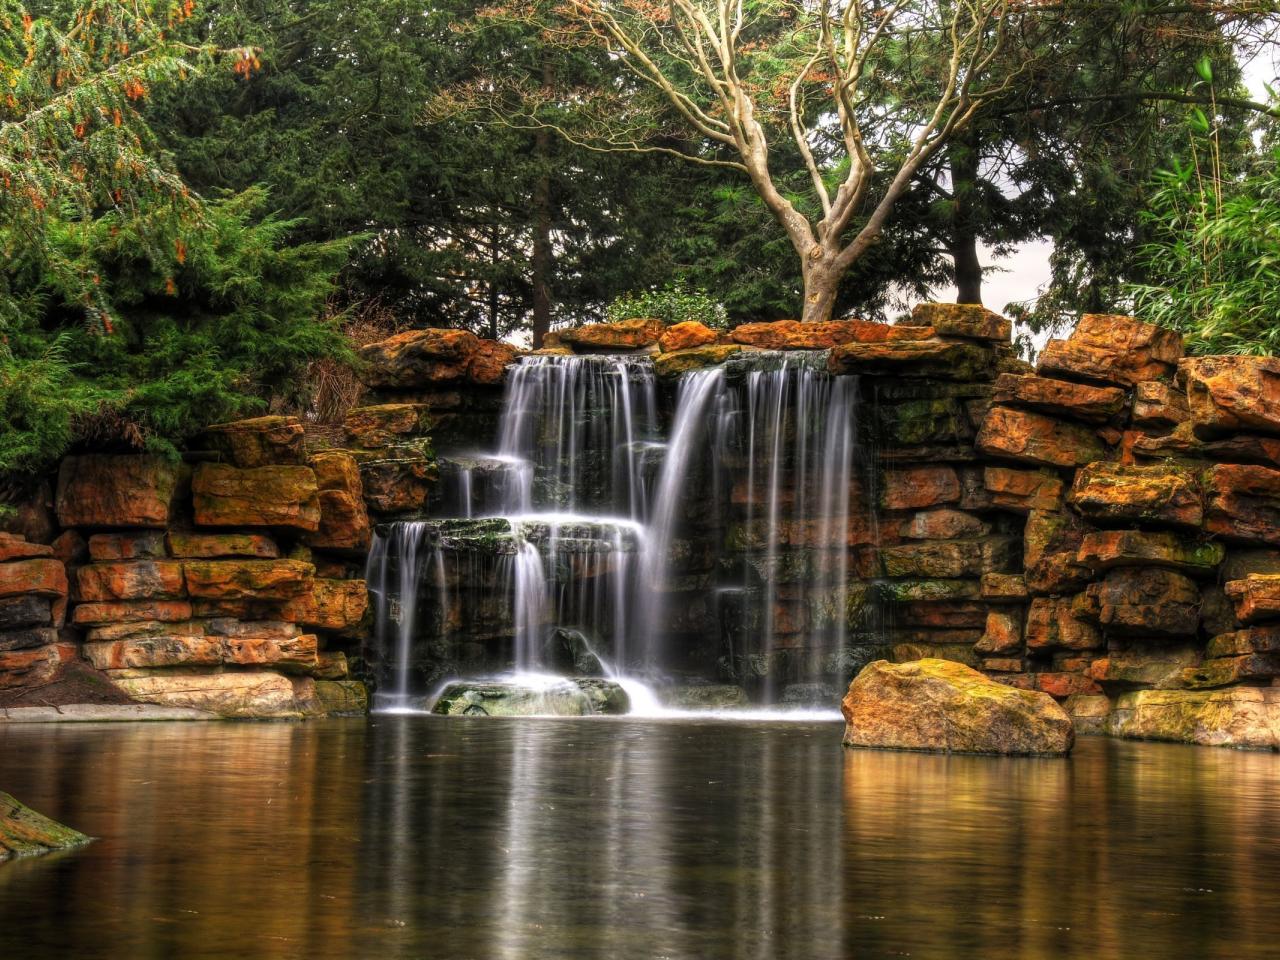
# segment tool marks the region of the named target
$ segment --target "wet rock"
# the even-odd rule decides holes
[[[665,330],[659,338],[659,348],[664,353],[708,345],[717,342],[718,336],[714,330],[697,321],[684,321],[675,324]]]
[[[965,401],[954,397],[917,398],[899,403],[882,403],[878,408],[877,424],[881,443],[888,447],[913,447],[967,444],[973,438],[974,430],[967,413]]]
[[[433,713],[447,715],[486,716],[577,716],[599,714],[626,714],[630,709],[629,697],[621,687],[612,681],[594,678],[566,678],[533,683],[517,681],[458,681],[447,685],[431,709]]]
[[[425,454],[412,454],[399,457],[375,459],[361,462],[360,467],[363,495],[369,510],[385,517],[419,513],[424,510],[438,473],[435,461]]]
[[[68,643],[54,643],[39,647],[0,652],[0,690],[39,685],[53,680],[59,673],[63,666],[76,658],[76,645]]]
[[[576,630],[561,627],[552,630],[543,648],[543,661],[554,672],[590,677],[601,677],[607,675],[604,666],[592,649],[584,634]]]
[[[887,510],[916,509],[951,504],[959,501],[961,494],[960,481],[955,469],[948,465],[920,466],[886,470],[881,495],[881,506]]]
[[[1193,478],[1174,466],[1133,466],[1105,463],[1093,463],[1079,470],[1067,501],[1085,517],[1098,522],[1146,522],[1193,528],[1200,526],[1204,516],[1200,495]]]
[[[661,689],[658,694],[664,706],[675,709],[702,710],[716,710],[739,709],[750,706],[750,702],[746,692],[742,687],[729,684],[700,684],[696,685],[676,685]]]
[[[367,552],[372,539],[372,530],[365,504],[360,471],[356,461],[347,452],[331,450],[318,453],[311,457],[309,463],[316,476],[320,514],[320,529],[306,539],[313,548],[360,553]]]
[[[845,746],[916,750],[1017,755],[1066,755],[1074,744],[1074,732],[1070,718],[1051,698],[1041,693],[1019,690],[990,680],[977,671],[961,664],[934,659],[894,665],[881,660],[868,665],[851,684],[841,706],[846,722]]]
[[[276,464],[301,464],[305,462],[304,429],[301,419],[291,416],[265,416],[210,426],[201,439],[237,467],[250,468]]]
[[[981,599],[988,601],[999,602],[1003,601],[1008,602],[1024,600],[1028,597],[1028,592],[1025,578],[1022,574],[986,573],[980,578],[981,590]]]
[[[979,381],[993,379],[996,374],[993,351],[986,346],[961,340],[946,340],[935,339],[842,344],[831,349],[828,364],[828,371],[834,375],[851,374],[865,374],[916,378],[927,377],[957,381]]]
[[[778,703],[785,708],[796,708],[813,709],[828,708],[837,702],[839,695],[834,687],[821,683],[792,683],[783,687]]]
[[[518,352],[514,346],[498,341],[481,339],[475,351],[468,360],[466,370],[467,378],[470,382],[480,385],[499,385],[505,380],[507,367],[517,359]]]
[[[1080,609],[1080,615],[1100,624],[1110,636],[1194,636],[1198,629],[1200,597],[1198,589],[1193,581],[1175,571],[1161,568],[1121,568],[1110,571],[1102,582],[1090,584],[1086,592],[1088,604]]]
[[[986,455],[1042,466],[1059,467],[1075,467],[1107,458],[1110,452],[1094,431],[1086,427],[1058,420],[1044,415],[1002,406],[994,406],[988,413],[976,440],[977,448]]]
[[[933,327],[939,335],[983,340],[1010,341],[1013,326],[1008,319],[979,305],[971,304],[923,303],[915,306],[912,312],[912,323],[921,327]]]
[[[187,560],[183,564],[188,593],[194,599],[256,599],[283,600],[303,595],[311,588],[315,571],[311,563],[289,560],[228,559],[224,560]]]
[[[1135,425],[1160,429],[1176,426],[1188,420],[1189,414],[1187,394],[1175,384],[1167,381],[1143,381],[1136,385],[1133,398],[1132,421]]]
[[[1002,374],[996,381],[993,401],[997,404],[1031,409],[1045,413],[1098,423],[1113,419],[1124,407],[1126,395],[1122,388],[1090,385],[1030,375]]]
[[[203,463],[196,469],[192,483],[195,522],[201,526],[228,526],[273,527],[313,533],[319,529],[320,511],[315,473],[307,466],[272,466],[244,469],[213,463]]]
[[[703,346],[685,349],[658,355],[654,362],[655,375],[662,379],[674,379],[688,372],[724,363],[730,357],[747,349],[738,344],[711,344]]]
[[[39,855],[88,843],[91,838],[44,816],[27,807],[8,794],[0,791],[0,862],[16,857]]]
[[[1026,470],[997,466],[990,466],[983,469],[983,487],[989,492],[992,506],[1017,512],[1044,511],[1056,511],[1062,506],[1063,483],[1059,476],[1051,470]]]
[[[1280,750],[1280,688],[1233,687],[1219,690],[1144,690],[1123,694],[1117,698],[1107,725],[1107,732],[1113,736],[1135,739],[1159,740],[1203,745]]]
[[[1118,567],[1155,566],[1166,567],[1188,573],[1205,575],[1213,573],[1225,557],[1225,549],[1220,543],[1185,539],[1171,532],[1157,532],[1129,530],[1091,531],[1085,534],[1077,556],[1077,561],[1098,573]]]
[[[1182,674],[1182,685],[1190,689],[1208,689],[1228,686],[1244,682],[1259,681],[1267,682],[1280,675],[1280,653],[1251,653],[1229,657],[1208,659],[1197,666],[1187,668]]]
[[[262,670],[217,672],[187,667],[159,670],[137,669],[113,670],[107,674],[113,685],[135,701],[170,707],[186,707],[229,718],[256,719],[300,719],[306,714],[306,697],[296,695],[294,682],[280,673]],[[306,694],[314,696],[314,688],[307,685]]]
[[[1038,597],[1032,600],[1028,610],[1025,628],[1025,639],[1027,650],[1040,651],[1053,649],[1086,650],[1099,649],[1104,646],[1103,638],[1096,627],[1079,616],[1078,605],[1073,597],[1059,598]]]
[[[138,560],[95,563],[80,568],[76,573],[79,599],[85,601],[176,599],[186,596],[182,565],[175,561]]]
[[[430,430],[431,422],[428,405],[424,403],[391,403],[353,408],[344,420],[344,431],[352,446],[368,449],[378,449],[401,443],[406,439],[426,436]]]
[[[54,556],[54,550],[52,546],[28,542],[24,536],[6,533],[0,533],[0,563],[15,560]]]
[[[367,625],[368,608],[368,592],[365,580],[343,580],[317,577],[310,585],[310,589],[286,601],[281,610],[282,615],[308,627],[329,631],[342,636],[358,636]]]
[[[427,329],[406,331],[362,348],[359,352],[366,365],[362,372],[363,381],[371,387],[408,389],[434,384],[464,381],[467,377],[470,361],[480,347],[480,339],[468,331],[450,329]]]
[[[1190,357],[1181,363],[1180,368],[1186,380],[1191,423],[1197,436],[1208,438],[1231,432],[1254,432],[1280,434],[1280,358],[1238,356]]]
[[[63,527],[128,527],[163,528],[169,524],[179,487],[180,466],[162,457],[142,455],[87,455],[65,457],[60,466],[55,504],[58,520]]]
[[[202,559],[224,557],[241,557],[265,559],[279,558],[279,548],[270,537],[259,534],[235,533],[195,533],[170,530],[166,537],[172,557]]]
[[[806,322],[787,320],[772,322],[742,324],[730,332],[733,342],[769,350],[804,349],[827,349],[841,344],[854,343],[880,343],[890,341],[916,341],[932,338],[935,332],[926,327],[896,326],[854,319],[823,322]]]
[[[1280,471],[1260,466],[1229,464],[1219,464],[1210,469],[1207,482],[1208,501],[1205,517],[1205,530],[1232,540],[1266,544],[1280,544]]]
[[[919,540],[947,540],[980,537],[990,533],[990,525],[974,515],[957,510],[944,508],[919,512],[900,527],[900,533],[903,537]]]
[[[1107,696],[1100,694],[1075,694],[1067,697],[1062,705],[1072,719],[1077,735],[1105,735],[1107,722],[1111,709],[1111,701]]]
[[[1181,336],[1175,332],[1123,316],[1084,315],[1069,340],[1050,340],[1041,354],[1037,370],[1043,375],[1057,375],[1131,387],[1141,381],[1157,380],[1171,376],[1182,355]]]
[[[975,652],[986,655],[1014,653],[1020,651],[1023,645],[1022,634],[1022,618],[1021,611],[1005,610],[993,610],[988,613],[986,626],[982,637],[975,646]]]
[[[95,561],[140,560],[163,558],[165,554],[165,536],[160,530],[128,533],[104,533],[94,534],[88,538],[87,547],[89,557]]]
[[[314,686],[320,710],[325,715],[334,717],[349,716],[360,716],[368,713],[368,694],[364,683],[357,681],[316,679]]]

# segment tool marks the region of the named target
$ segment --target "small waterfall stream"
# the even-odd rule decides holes
[[[524,358],[510,369],[494,452],[441,457],[440,518],[384,524],[377,531],[367,567],[377,622],[371,657],[383,677],[377,705],[393,709],[421,705],[427,690],[457,676],[491,677],[514,668],[519,675],[596,675],[616,681],[631,695],[632,710],[659,710],[652,688],[684,677],[705,683],[728,678],[750,688],[761,703],[824,701],[840,678],[849,623],[852,533],[864,508],[855,504],[858,468],[857,380],[825,374],[825,353],[749,353],[741,362],[685,374],[676,387],[666,439],[662,435],[662,394],[649,358],[634,356],[541,356]]]

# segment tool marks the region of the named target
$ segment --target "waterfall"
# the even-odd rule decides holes
[[[851,551],[857,547],[859,466],[856,378],[828,376],[823,352],[744,354],[728,365],[684,374],[677,386],[665,443],[659,422],[659,392],[651,359],[637,356],[540,356],[523,358],[510,369],[494,450],[440,456],[442,495],[432,511],[445,517],[379,526],[368,564],[386,699],[400,703],[447,677],[550,671],[567,644],[586,650],[605,676],[620,683],[650,712],[657,709],[652,693],[635,681],[689,676],[691,651],[699,650],[697,676],[742,684],[764,703],[794,700],[803,686],[826,693],[838,682],[849,629]],[[430,654],[415,664],[415,642]]]

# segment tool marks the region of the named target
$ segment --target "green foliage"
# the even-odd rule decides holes
[[[1190,351],[1201,353],[1246,354],[1280,354],[1280,189],[1280,150],[1265,160],[1254,175],[1224,181],[1211,166],[1206,170],[1194,163],[1178,164],[1160,174],[1145,226],[1151,238],[1139,253],[1150,278],[1148,282],[1130,287],[1138,317],[1182,332]]]
[[[659,289],[626,294],[617,298],[609,304],[606,313],[607,319],[612,322],[638,318],[656,318],[668,324],[673,324],[686,321],[697,321],[713,329],[728,329],[728,319],[725,307],[702,289],[692,289],[673,282]]]

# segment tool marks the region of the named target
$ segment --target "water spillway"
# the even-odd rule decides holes
[[[658,687],[735,684],[760,703],[830,702],[864,654],[862,639],[852,643],[865,592],[857,555],[870,544],[870,510],[861,492],[866,460],[859,437],[857,380],[825,373],[825,353],[763,353],[743,362],[686,373],[674,384],[657,380],[651,359],[641,356],[540,356],[523,358],[510,370],[492,451],[451,453],[440,458],[441,491],[428,518],[379,526],[367,569],[377,622],[370,657],[380,678],[379,701],[383,706],[409,706],[456,677],[490,678],[511,673],[607,677],[643,696],[635,681]]]

